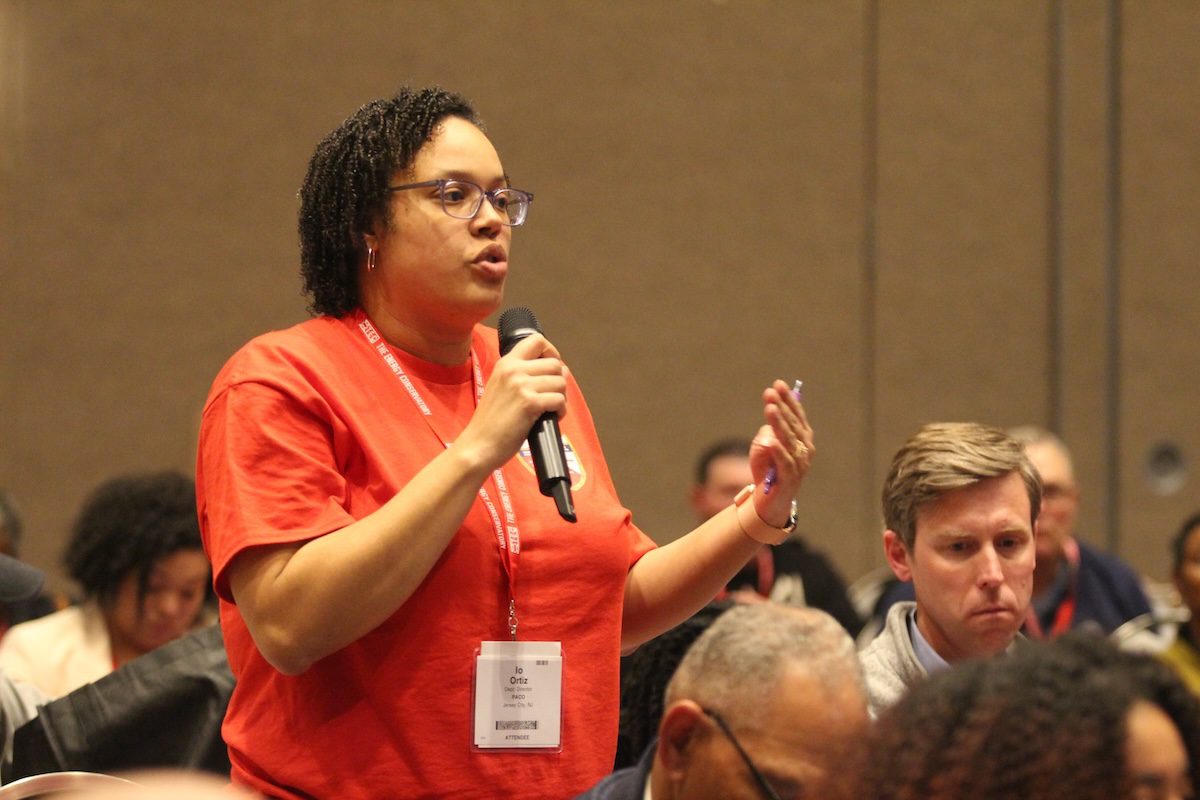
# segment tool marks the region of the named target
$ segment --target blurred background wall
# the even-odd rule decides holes
[[[297,276],[296,193],[315,142],[363,103],[405,84],[441,83],[474,99],[516,185],[537,193],[530,223],[516,234],[508,304],[532,306],[587,392],[621,495],[644,529],[663,542],[691,527],[684,497],[697,451],[713,437],[752,433],[760,418],[760,391],[772,377],[802,378],[820,454],[803,494],[801,528],[851,579],[880,564],[878,491],[892,452],[924,421],[967,418],[1005,426],[1032,421],[1058,430],[1074,450],[1083,497],[1081,532],[1157,578],[1167,576],[1166,539],[1200,502],[1193,465],[1200,448],[1193,398],[1200,348],[1191,320],[1200,298],[1200,48],[1200,4],[1189,0],[838,0],[802,2],[755,0],[520,0],[508,3],[347,0],[0,0],[0,483],[16,495],[27,522],[24,556],[65,585],[57,559],[84,494],[116,473],[173,466],[192,472],[198,412],[220,364],[250,336],[306,318]]]

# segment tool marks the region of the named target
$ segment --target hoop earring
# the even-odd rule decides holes
[[[367,267],[368,271],[374,271],[376,267],[376,251],[373,247],[368,247],[368,252]]]

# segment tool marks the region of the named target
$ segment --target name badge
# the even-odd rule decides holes
[[[474,720],[473,748],[480,750],[517,749],[561,749],[563,655],[560,642],[484,641],[477,652],[473,700]]]

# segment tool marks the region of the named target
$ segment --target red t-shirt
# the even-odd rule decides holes
[[[632,524],[631,515],[619,502],[582,395],[571,380],[562,431],[569,448],[578,524],[565,523],[538,489],[530,460],[520,454],[502,468],[520,526],[521,544],[516,589],[521,640],[561,641],[564,655],[562,749],[560,753],[473,753],[471,699],[474,653],[482,640],[507,640],[507,585],[490,516],[479,499],[423,584],[386,622],[359,640],[290,678],[277,671],[259,654],[228,589],[228,565],[242,550],[255,545],[304,541],[337,530],[377,509],[441,451],[442,444],[403,386],[350,317],[323,317],[256,338],[231,358],[215,380],[203,415],[197,472],[198,505],[205,547],[213,563],[226,647],[237,683],[223,727],[236,782],[271,796],[291,798],[567,797],[584,790],[611,770],[618,716],[619,639],[624,585],[628,569],[655,544]],[[475,409],[471,364],[447,368],[392,350],[433,412],[433,425],[448,442],[461,431]],[[495,330],[477,326],[472,341],[486,380],[499,356]]]

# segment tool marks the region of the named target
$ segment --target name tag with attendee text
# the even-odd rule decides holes
[[[473,747],[482,750],[511,749],[561,749],[563,656],[561,642],[485,641],[477,652],[473,700],[474,722]]]

